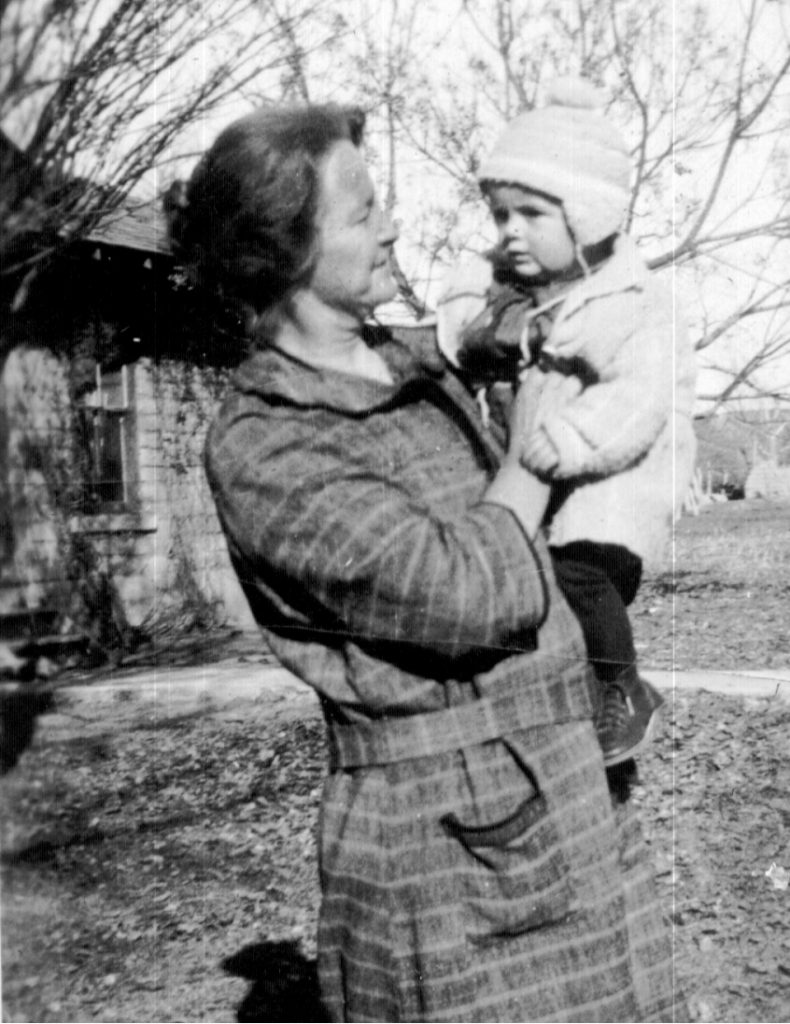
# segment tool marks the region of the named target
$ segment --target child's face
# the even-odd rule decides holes
[[[557,277],[572,269],[576,262],[576,248],[567,226],[561,204],[541,194],[516,185],[495,185],[487,188],[486,193],[491,212],[498,229],[500,248],[514,274],[526,280],[541,276]]]

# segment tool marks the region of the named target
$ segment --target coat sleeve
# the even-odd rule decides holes
[[[483,500],[460,515],[442,515],[385,475],[374,473],[364,463],[340,453],[330,439],[317,438],[307,454],[286,430],[278,437],[276,424],[248,416],[231,426],[217,445],[208,447],[207,467],[217,506],[236,564],[243,566],[243,585],[262,590],[275,601],[287,623],[373,641],[409,643],[447,658],[462,658],[483,648],[519,647],[526,631],[539,626],[547,612],[548,598],[543,566],[512,512]]]
[[[664,290],[652,285],[642,293],[632,292],[632,301],[620,307],[620,326],[625,325],[627,333],[611,359],[596,369],[600,376],[571,401],[559,405],[544,399],[535,428],[543,431],[558,453],[559,465],[552,475],[556,479],[567,479],[583,475],[606,476],[619,472],[634,464],[650,449],[672,413],[675,389],[675,353],[685,342],[685,327],[675,315],[671,298]]]

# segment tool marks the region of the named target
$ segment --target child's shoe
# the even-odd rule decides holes
[[[596,731],[603,751],[604,763],[607,767],[629,760],[651,740],[664,700],[651,684],[639,676],[633,667],[622,672],[614,681],[605,684],[602,708],[596,724]]]

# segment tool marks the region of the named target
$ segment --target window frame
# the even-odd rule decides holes
[[[83,447],[84,471],[81,487],[80,519],[134,514],[139,506],[136,438],[134,410],[134,369],[125,364],[114,370],[106,371],[97,363],[95,370],[97,386],[81,397],[78,412],[82,421],[80,425],[80,443]],[[113,424],[119,435],[115,445],[120,463],[120,477],[112,481],[120,486],[120,497],[102,498],[100,490],[106,483],[100,476],[103,457],[101,451],[101,426],[97,422],[103,419]]]

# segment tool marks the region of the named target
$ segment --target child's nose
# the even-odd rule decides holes
[[[510,214],[505,223],[505,233],[507,237],[512,238],[518,237],[520,234],[520,228],[519,219],[514,214]]]

